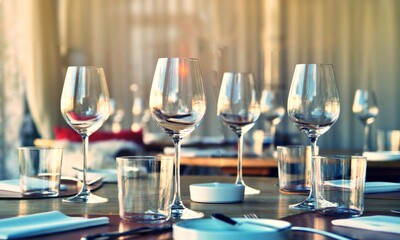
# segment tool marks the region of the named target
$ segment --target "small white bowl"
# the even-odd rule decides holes
[[[221,183],[215,182],[213,183],[208,183],[192,184],[189,186],[190,190],[190,194],[191,200],[195,202],[208,203],[232,203],[239,202],[243,201],[244,197],[244,186],[242,185],[227,183]]]

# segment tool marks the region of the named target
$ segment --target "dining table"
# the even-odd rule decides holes
[[[368,158],[367,171],[367,181],[393,181],[398,182],[400,179],[400,154],[396,159],[384,160],[379,160],[372,158]],[[223,174],[236,175],[237,169],[237,158],[233,157],[218,156],[210,157],[194,157],[182,156],[180,161],[182,166],[208,168],[219,168]],[[266,157],[254,156],[252,157],[244,157],[242,163],[244,175],[253,176],[263,176],[278,177],[278,161],[276,157]],[[333,150],[329,150],[321,153],[327,155],[337,154],[346,155],[358,155],[353,153],[355,152]]]
[[[203,212],[205,218],[209,218],[212,213],[222,213],[235,218],[243,218],[244,214],[253,213],[264,219],[276,219],[290,222],[294,226],[308,227],[327,231],[355,239],[399,239],[400,235],[396,234],[345,227],[333,226],[331,222],[334,217],[320,215],[314,212],[289,209],[289,205],[304,200],[307,196],[303,193],[286,193],[279,190],[277,177],[245,177],[246,184],[261,190],[261,194],[253,195],[246,195],[241,203],[203,203],[191,201],[189,188],[190,184],[216,182],[233,183],[235,178],[231,176],[181,176],[181,193],[184,204],[191,209]],[[118,191],[117,183],[102,183],[100,187],[95,191],[97,195],[108,198],[108,202],[95,204],[73,203],[62,202],[62,197],[53,197],[32,199],[0,197],[0,218],[14,217],[52,211],[59,211],[69,216],[77,216],[89,218],[104,216],[109,217],[110,223],[106,225],[56,233],[29,238],[30,239],[79,239],[88,234],[116,231],[123,231],[141,226],[140,224],[125,221],[120,219],[119,214]],[[393,192],[365,194],[365,210],[363,216],[379,215],[396,216],[400,217],[399,214],[392,213],[390,209],[400,209],[400,191]],[[136,236],[131,239],[173,239],[172,231],[153,233]],[[311,233],[293,231],[288,239],[329,239],[329,238]]]

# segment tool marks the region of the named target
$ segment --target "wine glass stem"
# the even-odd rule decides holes
[[[312,156],[311,163],[312,161],[311,168],[311,188],[309,194],[308,199],[314,199],[315,187],[315,175],[314,173],[316,168],[315,166],[315,162],[313,157],[318,155],[317,144],[318,137],[312,137],[310,138],[311,146]]]
[[[268,125],[270,125],[270,131],[271,137],[270,135],[271,142],[268,148],[268,152],[272,157],[275,147],[275,143],[274,145],[275,139],[276,127],[272,122]]]
[[[238,134],[238,158],[237,173],[236,184],[243,184],[242,171],[242,166],[243,148],[243,136],[242,134]]]
[[[88,148],[89,136],[85,134],[83,134],[82,137],[83,154],[83,158],[82,181],[83,181],[82,186],[80,193],[90,194],[90,191],[87,185],[86,177],[87,163]]]
[[[365,124],[364,129],[364,141],[363,150],[364,152],[369,151],[368,141],[369,137],[369,125],[367,124]]]
[[[175,156],[175,163],[174,165],[175,169],[174,184],[174,197],[172,206],[183,206],[183,204],[181,200],[180,181],[180,157],[181,143],[181,139],[179,138],[174,138]]]
[[[317,146],[317,142],[318,138],[316,137],[311,137],[310,140],[311,144],[312,156],[316,156],[318,155]]]

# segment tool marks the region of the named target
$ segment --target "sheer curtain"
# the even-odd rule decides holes
[[[138,84],[146,106],[157,59],[161,57],[195,57],[200,59],[205,86],[207,93],[207,116],[193,135],[200,134],[207,135],[220,134],[224,131],[230,132],[221,126],[216,116],[216,100],[223,71],[258,71],[257,57],[260,56],[261,42],[260,32],[262,24],[262,11],[259,7],[263,1],[236,1],[224,0],[220,1],[206,0],[201,1],[195,0],[149,0],[145,1],[137,0],[113,1],[113,0],[95,1],[64,0],[60,5],[60,37],[62,50],[66,60],[65,65],[83,64],[92,65],[99,65],[105,68],[111,96],[117,102],[117,108],[123,109],[125,113],[123,128],[129,128],[131,123],[132,93],[128,87],[133,83]]]
[[[222,0],[84,0],[12,0],[1,0],[2,61],[0,119],[1,127],[0,155],[3,170],[17,167],[15,154],[23,110],[23,97],[26,96],[34,120],[42,138],[52,138],[52,127],[65,124],[59,112],[59,101],[65,70],[68,65],[98,65],[105,68],[111,97],[115,99],[117,107],[124,110],[123,128],[129,128],[131,123],[132,93],[128,87],[136,82],[146,105],[156,62],[159,57],[187,56],[200,58],[208,102],[206,117],[192,135],[211,136],[230,134],[228,129],[220,124],[216,116],[216,101],[222,74],[226,71],[253,71],[257,77],[259,94],[263,88],[277,85],[287,94],[295,64],[302,62],[318,62],[333,63],[340,91],[342,113],[337,124],[320,139],[320,147],[325,148],[360,149],[362,145],[362,127],[351,112],[351,105],[356,87],[370,87],[376,90],[381,112],[373,128],[399,128],[400,116],[397,105],[397,94],[400,90],[398,79],[400,69],[396,65],[400,59],[400,47],[396,41],[399,37],[400,1],[391,0]],[[282,133],[302,135],[286,117],[277,130]]]
[[[24,108],[24,102],[26,98],[33,119],[36,124],[40,135],[44,138],[52,138],[52,128],[60,122],[59,99],[62,80],[60,73],[57,22],[57,2],[52,0],[35,1],[31,0],[1,1],[1,17],[3,37],[2,52],[1,103],[1,128],[2,132],[0,142],[2,152],[0,162],[3,170],[0,178],[6,178],[11,177],[18,172],[18,160],[16,148],[20,145],[19,135],[23,118]]]
[[[399,71],[395,64],[400,57],[399,48],[394,41],[400,36],[397,25],[400,21],[400,16],[396,12],[400,5],[397,0],[352,0],[268,0],[250,1],[176,0],[164,1],[156,0],[142,1],[138,0],[112,1],[67,1],[61,3],[62,46],[70,65],[77,61],[72,56],[81,56],[78,60],[90,64],[101,65],[105,67],[112,95],[119,106],[127,113],[123,123],[127,128],[130,124],[131,92],[127,90],[130,83],[138,83],[146,103],[157,57],[174,56],[190,56],[200,58],[207,91],[208,107],[206,117],[193,135],[213,135],[230,134],[228,130],[220,124],[215,114],[217,94],[223,71],[253,71],[258,79],[259,92],[265,87],[277,86],[287,94],[294,68],[296,63],[313,62],[333,63],[340,91],[342,112],[337,124],[320,139],[320,146],[326,148],[361,149],[363,129],[350,110],[355,89],[369,87],[376,90],[380,104],[381,112],[373,128],[400,128],[395,98],[400,86],[397,82]],[[279,132],[302,135],[286,118],[278,127]]]
[[[305,62],[318,62],[333,63],[341,100],[341,112],[338,122],[325,134],[320,139],[320,145],[325,148],[362,149],[363,131],[362,125],[352,113],[352,102],[356,88],[371,88],[376,91],[380,112],[376,121],[372,126],[371,144],[375,144],[373,136],[376,129],[400,129],[400,114],[398,110],[398,100],[400,68],[396,66],[400,57],[400,47],[397,43],[400,36],[400,30],[397,26],[400,22],[400,16],[397,12],[400,8],[400,2],[395,0],[354,0],[350,1],[342,0],[327,0],[323,1],[311,0],[285,0],[281,2],[280,11],[281,31],[279,37],[283,71],[281,80],[285,83],[287,92],[295,64]],[[295,131],[293,124],[287,122],[280,127],[287,131]]]

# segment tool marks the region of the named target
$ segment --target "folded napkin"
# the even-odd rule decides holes
[[[367,158],[368,161],[389,161],[396,160],[394,161],[400,160],[400,151],[380,151],[378,152],[365,152],[364,151],[363,156]]]
[[[10,179],[6,180],[1,180],[0,183],[0,190],[15,192],[21,192],[20,187],[20,179]],[[39,180],[32,178],[31,181],[37,181],[37,185],[39,189],[43,184],[43,181],[46,181],[44,180]],[[67,186],[63,184],[60,184],[60,191],[67,190]]]
[[[100,177],[101,177],[103,183],[117,183],[117,170],[115,169],[88,169],[86,172],[86,176],[87,182],[91,182],[92,180],[97,179]],[[83,179],[83,175],[82,172],[78,172],[77,174],[79,179]]]
[[[366,182],[365,187],[365,193],[375,193],[392,192],[399,191],[400,193],[400,183],[386,182]]]
[[[389,192],[400,191],[400,183],[386,182],[366,182],[365,184],[364,193],[378,193]],[[338,187],[349,188],[351,183],[350,180],[332,180],[328,181],[325,181],[324,184],[327,185]]]
[[[5,219],[0,219],[0,239],[13,239],[29,237],[41,235],[58,232],[66,231],[105,224],[109,224],[109,219],[106,217],[93,218],[89,219],[80,217],[69,217],[58,211],[52,211],[48,212],[35,214]]]
[[[340,219],[332,220],[332,224],[336,226],[364,229],[367,230],[384,232],[400,234],[400,217],[387,216],[379,215],[373,216],[368,216],[356,218],[344,219]]]

